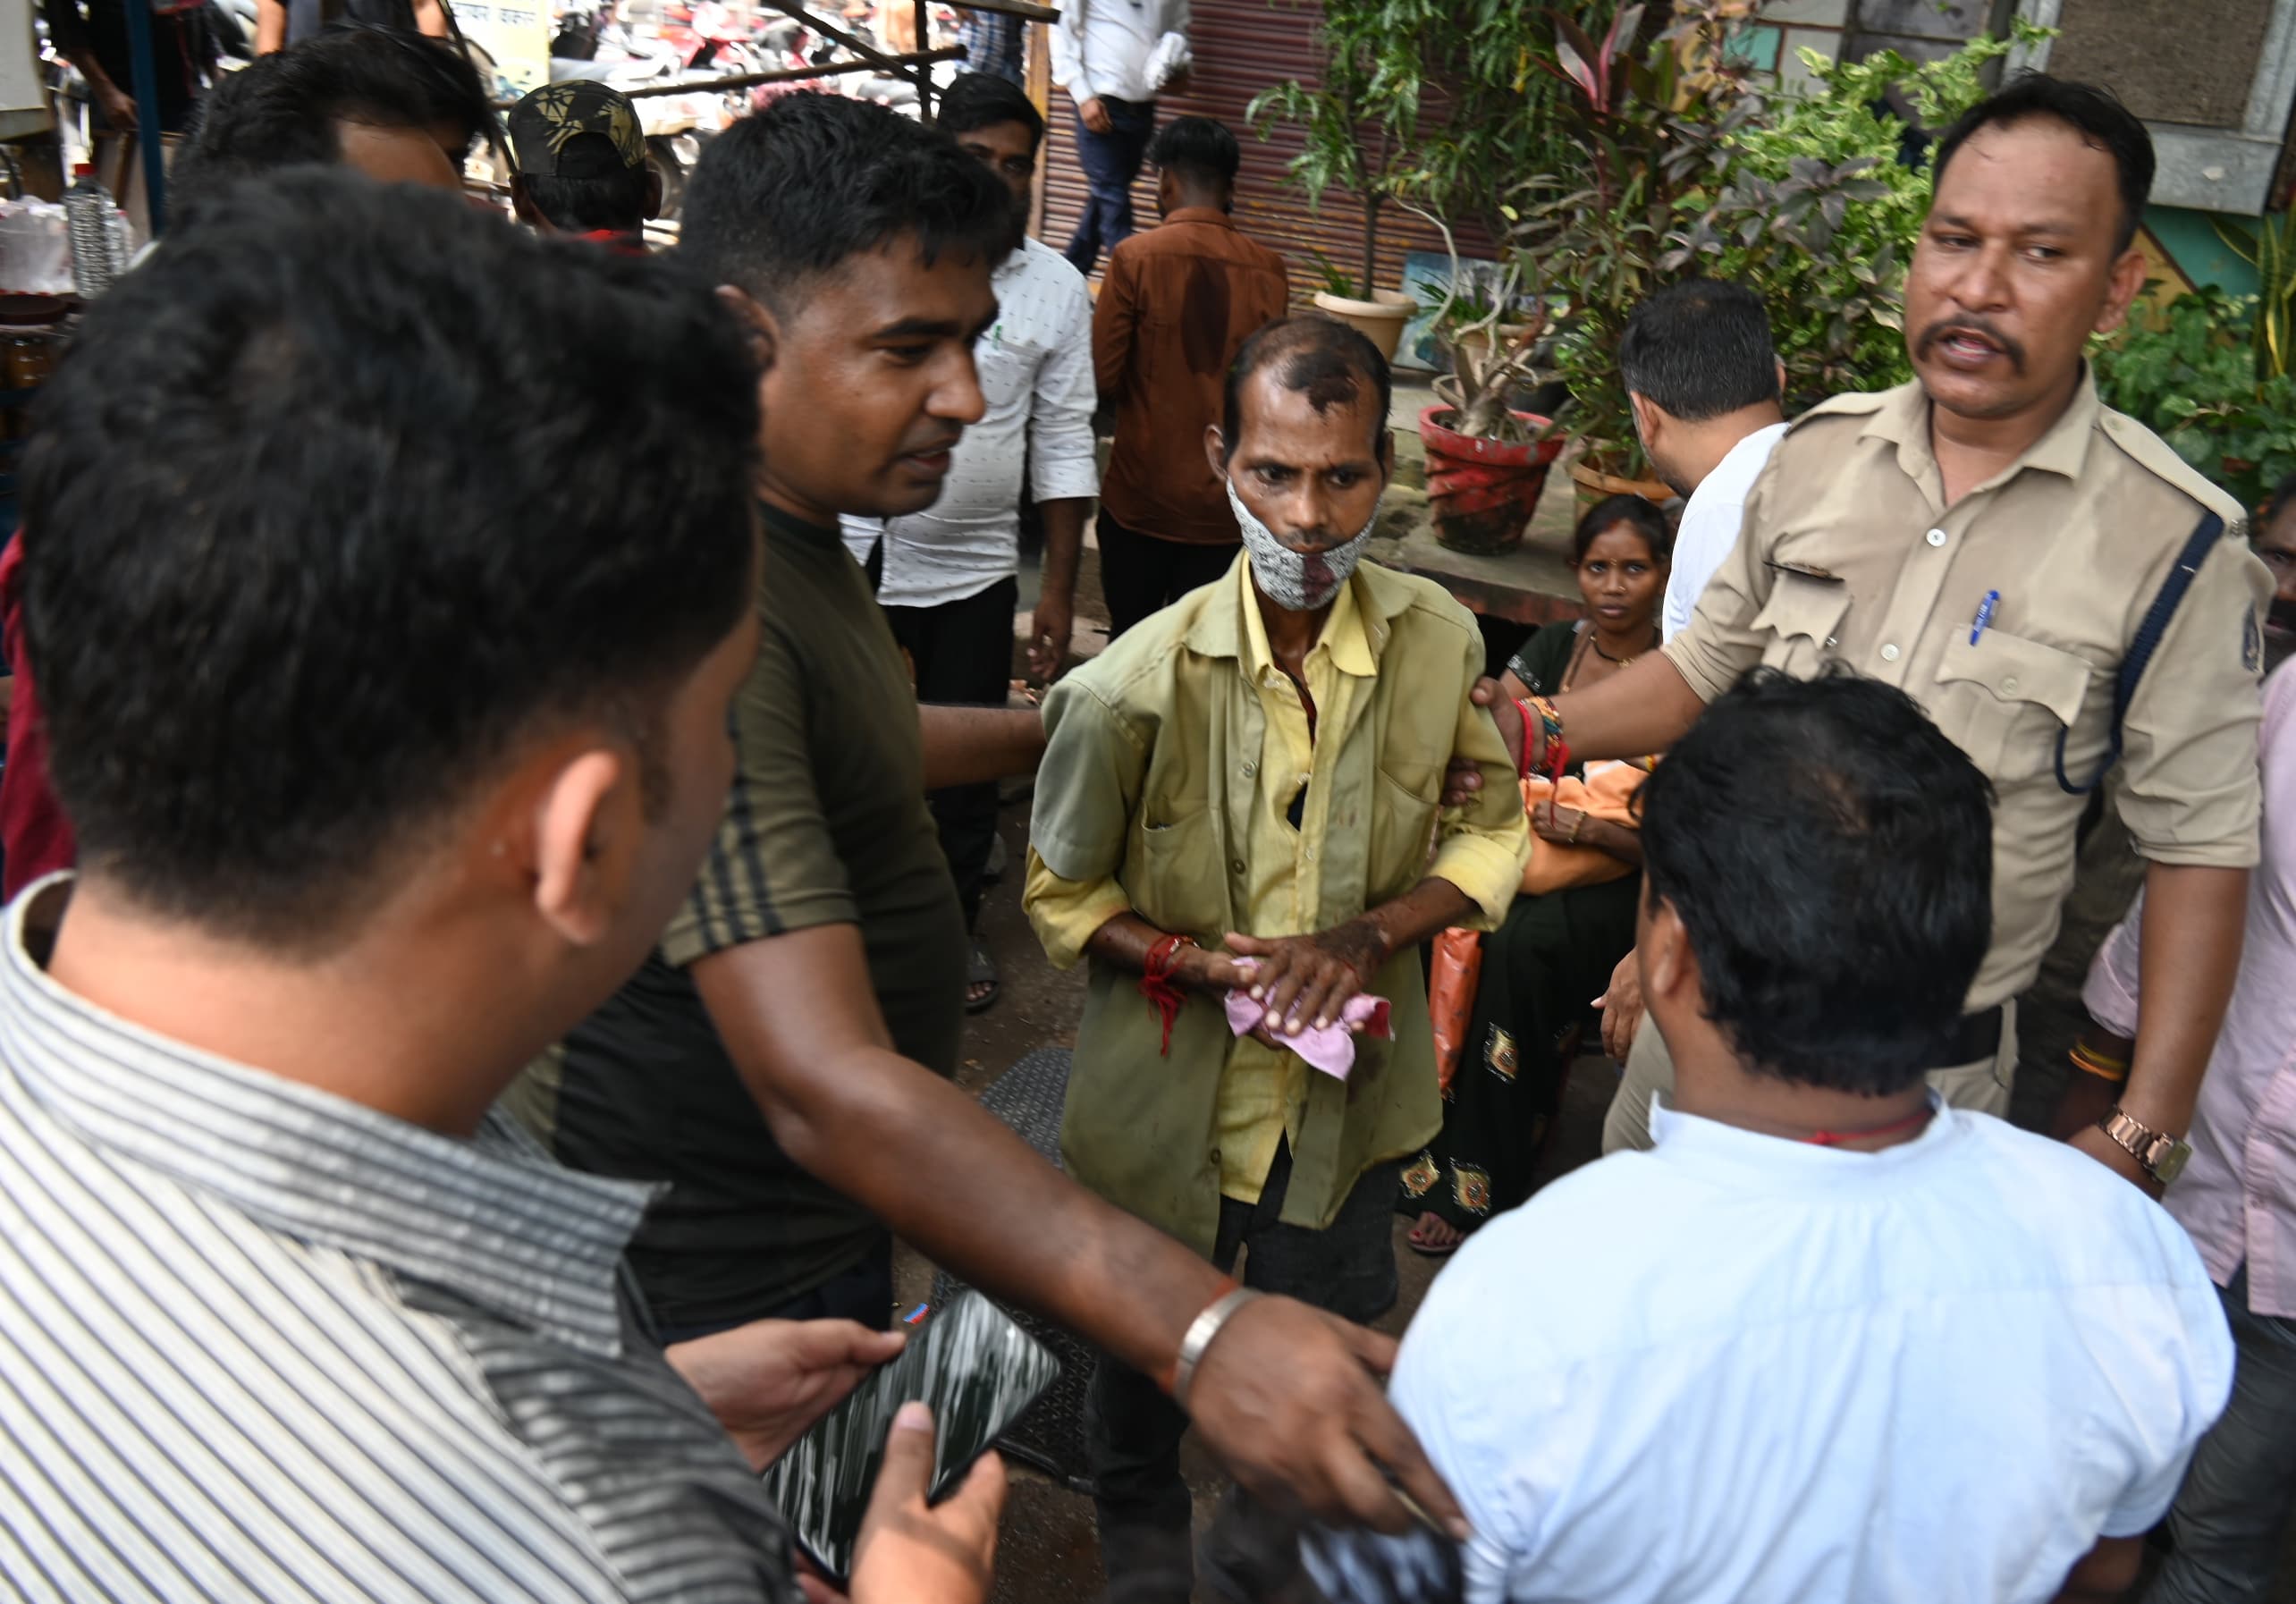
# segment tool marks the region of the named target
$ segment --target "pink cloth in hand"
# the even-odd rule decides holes
[[[1343,1005],[1340,1022],[1321,1026],[1309,1026],[1296,1035],[1270,1032],[1310,1066],[1343,1081],[1348,1077],[1355,1058],[1355,1036],[1360,1033],[1385,1040],[1392,1037],[1389,999],[1358,992]],[[1269,1013],[1264,1002],[1251,996],[1247,988],[1232,988],[1225,998],[1225,1010],[1233,1033],[1239,1037],[1257,1030]],[[1237,967],[1249,973],[1251,959],[1239,960]]]

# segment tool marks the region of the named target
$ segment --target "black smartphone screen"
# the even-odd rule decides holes
[[[763,1473],[764,1488],[806,1556],[841,1588],[849,1577],[853,1552],[894,1415],[904,1403],[920,1398],[932,1409],[935,1429],[935,1463],[930,1498],[936,1501],[952,1490],[973,1464],[1059,1376],[1059,1361],[987,1298],[968,1289],[910,1332],[902,1354],[874,1372]]]

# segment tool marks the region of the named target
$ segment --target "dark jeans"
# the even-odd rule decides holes
[[[855,1265],[783,1306],[739,1320],[690,1326],[661,1327],[656,1335],[663,1346],[696,1339],[758,1319],[798,1321],[848,1318],[877,1331],[891,1329],[893,1295],[891,1237],[882,1234],[874,1246]]]
[[[1187,1604],[1193,1580],[1191,1496],[1180,1472],[1179,1451],[1187,1417],[1152,1380],[1104,1356],[1095,1368],[1084,1419],[1110,1604]],[[1292,1168],[1287,1145],[1279,1151],[1256,1205],[1223,1199],[1212,1262],[1227,1271],[1244,1251],[1243,1282],[1257,1290],[1288,1296],[1361,1323],[1374,1320],[1394,1304],[1398,1288],[1391,1232],[1398,1165],[1378,1165],[1358,1180],[1329,1230],[1317,1231],[1279,1221]]]
[[[1135,231],[1131,187],[1139,172],[1154,128],[1155,102],[1136,103],[1104,97],[1100,97],[1112,127],[1108,134],[1097,134],[1085,125],[1080,113],[1076,114],[1075,135],[1078,159],[1087,180],[1090,198],[1065,253],[1068,261],[1088,277],[1102,252],[1111,250]]]
[[[1225,577],[1237,552],[1236,544],[1199,545],[1161,539],[1126,528],[1102,510],[1094,521],[1104,600],[1110,613],[1111,639],[1185,595]]]
[[[2233,1394],[2224,1414],[2199,1444],[2169,1523],[2175,1549],[2144,1597],[2147,1604],[2262,1604],[2272,1593],[2292,1498],[2296,1498],[2296,1321],[2250,1312],[2244,1268],[2221,1295],[2237,1347]]]
[[[974,596],[927,608],[889,606],[883,609],[896,639],[913,658],[919,699],[925,703],[1002,707],[1007,702],[1011,677],[1017,582],[1009,578]],[[929,794],[942,848],[958,886],[968,929],[976,922],[983,894],[984,872],[994,841],[999,796],[996,783],[942,788]]]

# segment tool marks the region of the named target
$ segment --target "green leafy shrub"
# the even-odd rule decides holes
[[[2020,40],[2046,37],[2046,31],[2022,23],[2011,38],[1980,38],[1936,63],[1918,63],[1889,50],[1853,63],[1831,63],[1811,51],[1800,52],[1814,81],[1800,95],[1756,90],[1748,114],[1714,148],[1703,183],[1680,201],[1663,270],[1735,280],[1757,290],[1766,300],[1793,409],[1836,393],[1887,388],[1912,377],[1902,331],[1902,291],[1932,191],[1927,152],[1909,163],[1909,126],[1886,108],[1892,102],[1907,107],[1925,128],[1944,128],[1985,96],[1979,71]]]
[[[2125,331],[2092,351],[2102,399],[2158,433],[2188,462],[2252,509],[2259,508],[2279,479],[2296,470],[2296,378],[2283,372],[2260,377],[2254,334],[2258,300],[2205,287],[2179,297],[2163,308],[2140,304]]]

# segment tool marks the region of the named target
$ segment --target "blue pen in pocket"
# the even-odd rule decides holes
[[[2000,598],[2000,592],[1996,589],[1988,591],[1981,600],[1977,610],[1970,637],[1970,643],[1972,647],[1978,645],[1979,638],[1992,620]]]

